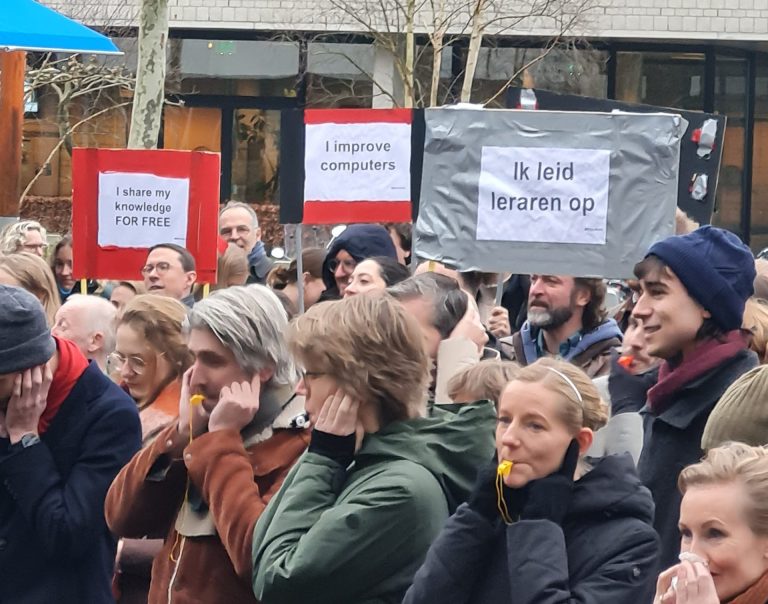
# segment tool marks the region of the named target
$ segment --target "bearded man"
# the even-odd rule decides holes
[[[611,351],[621,345],[622,333],[615,321],[607,318],[603,307],[606,291],[605,283],[600,279],[535,274],[531,276],[531,283],[528,300],[528,318],[519,332],[499,341],[503,355],[525,366],[545,356],[558,357],[569,361],[581,368],[592,378],[609,373]]]

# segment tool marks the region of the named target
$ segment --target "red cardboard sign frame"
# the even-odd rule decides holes
[[[412,217],[412,202],[409,191],[409,199],[400,201],[359,200],[355,201],[304,200],[302,224],[317,224],[399,222],[410,222]],[[308,109],[304,111],[304,125],[329,123],[344,124],[365,124],[384,123],[407,124],[412,127],[413,119],[413,109],[394,108],[396,109]]]
[[[142,280],[141,269],[145,265],[148,249],[141,248],[102,247],[98,245],[98,185],[100,172],[117,172],[150,174],[161,177],[190,179],[187,233],[187,248],[195,258],[198,283],[216,283],[217,265],[220,157],[217,153],[170,150],[141,150],[74,148],[72,160],[73,197],[72,202],[73,244],[73,275],[75,279],[88,278],[122,280]]]

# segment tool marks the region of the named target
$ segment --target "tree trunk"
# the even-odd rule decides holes
[[[128,147],[133,148],[153,149],[157,147],[163,108],[166,65],[166,47],[168,36],[168,0],[142,0],[139,34],[139,58]]]
[[[414,23],[415,17],[415,0],[407,0],[406,30],[405,68],[404,97],[404,107],[409,108],[414,106],[415,87],[414,83],[415,55]]]
[[[482,44],[483,34],[483,16],[484,0],[476,0],[472,16],[472,26],[467,55],[466,65],[460,100],[463,102],[471,102],[471,94],[475,73]]]

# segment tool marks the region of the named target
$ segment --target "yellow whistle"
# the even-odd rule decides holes
[[[497,470],[497,474],[505,478],[509,475],[513,467],[514,462],[507,460],[503,460],[498,466]]]
[[[190,403],[192,406],[196,406],[201,405],[205,398],[202,394],[198,394],[191,396]]]

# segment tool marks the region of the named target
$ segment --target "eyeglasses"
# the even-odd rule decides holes
[[[39,251],[37,250],[43,251],[47,250],[47,243],[40,243],[38,244],[22,244],[22,249],[30,251]]]
[[[141,268],[141,274],[146,277],[154,271],[156,271],[159,276],[161,276],[168,272],[171,266],[168,262],[159,262],[156,264],[148,264]]]
[[[338,259],[332,259],[329,263],[329,267],[332,273],[335,273],[337,269],[340,265],[343,266],[345,273],[351,274],[354,270],[357,265],[356,261],[350,259],[346,259],[340,262]]]
[[[127,364],[131,371],[137,375],[142,375],[145,371],[148,363],[140,357],[136,356],[130,356],[126,357],[118,352],[112,352],[107,358],[110,368],[116,371],[122,371],[123,367]],[[159,352],[158,357],[163,356],[166,352]]]
[[[301,379],[303,380],[307,378],[314,377],[319,377],[325,375],[327,375],[327,372],[319,372],[305,371],[301,371],[300,374]]]

